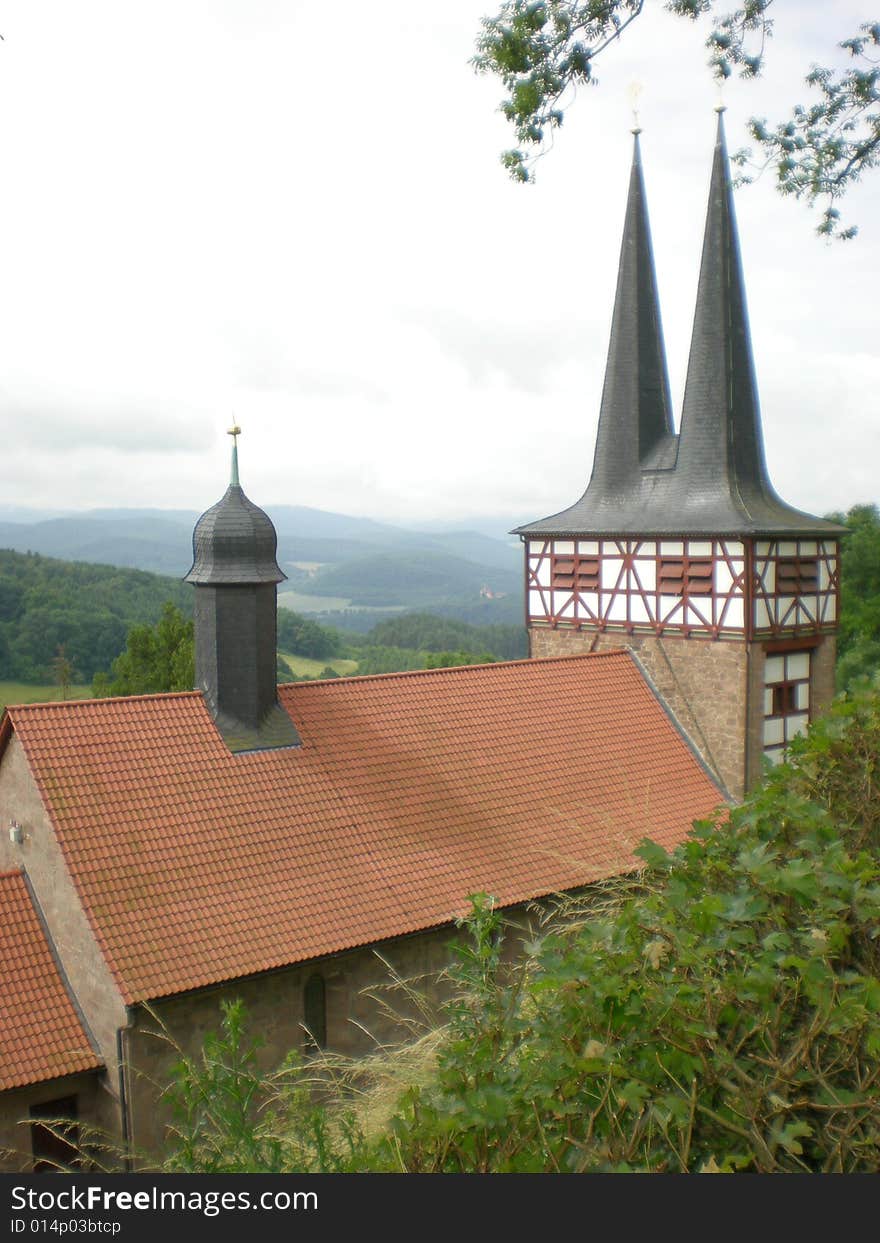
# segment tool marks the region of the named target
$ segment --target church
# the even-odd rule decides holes
[[[647,835],[670,849],[719,804],[740,797],[833,696],[840,527],[790,508],[775,494],[767,473],[727,155],[720,114],[680,432],[674,429],[637,132],[592,475],[581,499],[558,514],[521,526],[530,658],[496,664],[276,686],[277,540],[271,520],[241,489],[235,437],[229,488],[195,526],[193,546],[196,687],[192,692],[9,707],[0,722],[0,1169],[43,1169],[71,1155],[40,1119],[60,1116],[107,1131],[131,1154],[161,1153],[164,1121],[156,1096],[176,1055],[155,1033],[157,1020],[190,1052],[217,1026],[221,1001],[242,998],[270,1062],[311,1043],[356,1056],[395,1036],[394,1024],[374,998],[390,970],[428,982],[448,961],[448,944],[472,893],[487,893],[515,922],[531,904],[635,869],[637,844]]]

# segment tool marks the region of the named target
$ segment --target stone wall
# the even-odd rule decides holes
[[[821,716],[830,707],[836,692],[836,652],[837,640],[836,635],[826,635],[822,639],[818,647],[814,650],[811,663],[811,719]]]
[[[241,999],[247,1010],[247,1032],[263,1041],[258,1056],[262,1069],[276,1068],[291,1049],[307,1052],[303,1007],[304,985],[316,970],[326,982],[327,1050],[350,1057],[362,1056],[428,1029],[451,988],[443,973],[452,960],[451,943],[463,934],[451,925],[295,967],[244,979],[154,1004],[151,1012],[138,1007],[133,1025],[125,1034],[128,1071],[127,1090],[132,1121],[132,1145],[138,1162],[148,1161],[161,1151],[169,1110],[157,1101],[159,1089],[170,1081],[172,1064],[179,1058],[178,1049],[190,1054],[198,1052],[207,1033],[220,1029],[222,1003]],[[504,913],[511,926],[505,941],[505,957],[512,959],[521,953],[521,939],[533,935],[533,918],[522,907]],[[409,989],[422,995],[424,1007],[411,1001]]]
[[[103,1076],[93,1072],[48,1081],[16,1090],[0,1093],[0,1172],[27,1172],[32,1170],[33,1160],[30,1129],[28,1121],[30,1107],[75,1095],[77,1101],[77,1113],[81,1124],[81,1140],[87,1127],[94,1127],[99,1119],[106,1118],[107,1112],[102,1097],[106,1097],[106,1087]]]

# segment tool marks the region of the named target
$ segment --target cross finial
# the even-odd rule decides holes
[[[239,486],[238,460],[237,453],[237,438],[241,433],[241,427],[233,420],[233,425],[228,429],[227,433],[233,437],[233,443],[230,486]]]
[[[633,119],[633,127],[631,132],[636,136],[641,133],[641,128],[639,122],[639,99],[643,91],[643,85],[639,80],[635,80],[630,83],[627,91],[630,101]]]

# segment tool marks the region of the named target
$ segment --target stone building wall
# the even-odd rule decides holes
[[[30,1108],[68,1097],[76,1097],[82,1138],[86,1127],[93,1127],[108,1115],[103,1098],[108,1094],[103,1075],[92,1072],[43,1082],[19,1089],[0,1093],[0,1172],[27,1172],[32,1170],[33,1160],[30,1129],[28,1121]]]
[[[137,1161],[149,1160],[161,1151],[169,1109],[158,1102],[158,1088],[171,1080],[171,1069],[181,1050],[192,1055],[200,1049],[206,1035],[220,1027],[222,1003],[240,999],[246,1007],[248,1033],[260,1037],[259,1063],[264,1070],[277,1067],[291,1049],[307,1052],[303,1005],[304,984],[318,971],[326,981],[327,1051],[350,1057],[362,1056],[428,1029],[451,988],[444,973],[452,961],[451,943],[465,934],[450,925],[283,970],[247,978],[156,1003],[150,1010],[137,1007],[133,1026],[126,1031],[127,1092],[132,1122],[132,1143]],[[522,939],[534,934],[534,920],[524,907],[503,912],[510,926],[505,939],[505,957],[512,960],[522,952]],[[422,994],[427,1006],[424,1010],[408,998],[408,988]]]

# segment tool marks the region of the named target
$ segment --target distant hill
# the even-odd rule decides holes
[[[49,557],[126,567],[179,576],[185,573],[191,563],[191,543],[192,523],[167,519],[150,514],[104,517],[98,512],[34,522],[0,522],[0,547],[22,552],[35,552]]]
[[[134,624],[157,622],[165,601],[170,600],[187,613],[192,611],[192,589],[175,578],[163,578],[144,571],[61,560],[0,550],[0,679],[27,682],[51,682],[53,661],[61,645],[74,668],[74,681],[90,682],[95,672],[107,668],[124,647],[128,631]]]
[[[452,610],[452,615],[471,622],[474,608],[482,617],[484,604],[492,604],[487,621],[519,620],[522,594],[521,552],[516,541],[471,530],[433,531],[413,530],[362,518],[305,507],[267,506],[278,533],[278,560],[296,594],[296,610],[317,612],[325,607],[319,597],[331,597],[350,608]],[[192,529],[198,517],[197,511],[115,508],[39,518],[38,511],[15,511],[15,520],[0,520],[0,547],[59,559],[143,570],[180,579],[192,564]],[[376,620],[372,618],[357,629],[367,629]],[[315,610],[309,609],[309,598],[315,598]]]
[[[429,603],[444,605],[456,602],[461,597],[466,601],[479,600],[481,590],[487,587],[495,594],[515,594],[521,583],[518,576],[513,570],[502,570],[438,552],[420,550],[413,553],[383,554],[364,557],[320,569],[300,590],[307,594],[348,597],[353,605],[380,607],[389,605],[422,608]]]

